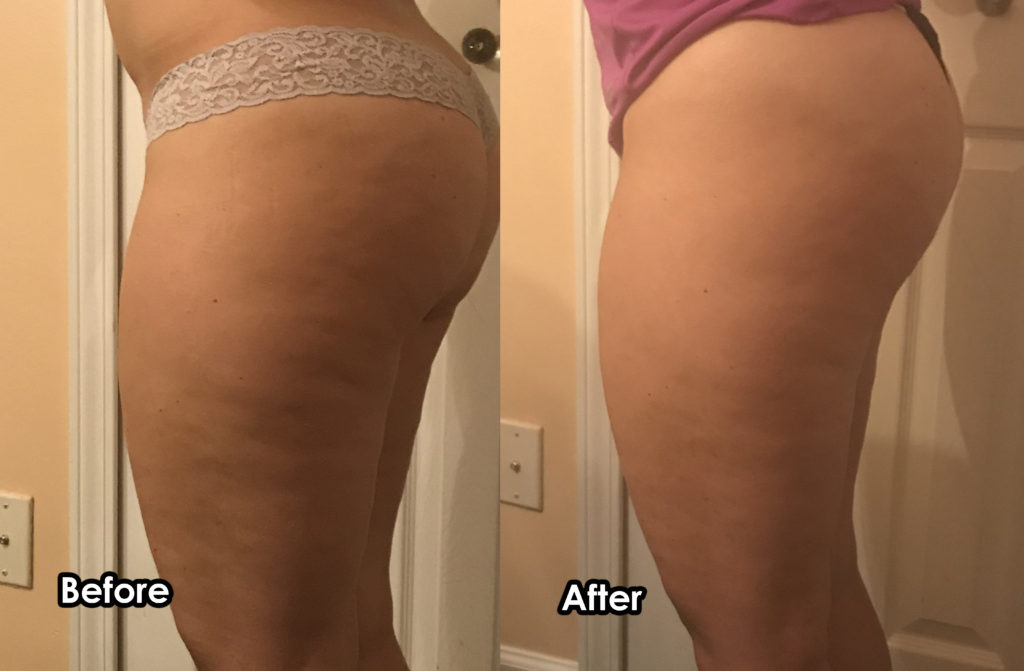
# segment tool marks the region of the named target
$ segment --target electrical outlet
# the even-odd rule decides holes
[[[542,507],[542,427],[534,425],[510,420],[502,420],[500,430],[500,501],[540,511]]]
[[[32,584],[32,518],[33,498],[24,495],[0,492],[0,582],[30,588]]]

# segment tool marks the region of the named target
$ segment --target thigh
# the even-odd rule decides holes
[[[355,653],[355,588],[370,521],[376,472],[404,339],[452,286],[479,230],[484,182],[479,134],[471,122],[423,113],[420,102],[385,98],[328,96],[295,99],[212,118],[166,135],[147,157],[147,180],[126,255],[119,308],[119,382],[127,444],[143,517],[158,571],[175,586],[174,617],[195,658],[217,664],[230,657],[250,668],[280,668],[301,657],[336,666]]]
[[[167,264],[151,259],[140,237],[128,256],[122,283],[118,356],[120,395],[127,449],[148,539],[158,571],[176,590],[172,610],[179,631],[201,669],[225,669],[224,660],[240,654],[239,668],[269,668],[302,656],[310,639],[340,642],[327,657],[336,666],[353,640],[352,594],[373,498],[373,477],[384,429],[386,405],[397,368],[400,339],[386,311],[366,309],[366,288],[338,283],[334,300],[316,303],[300,293],[274,292],[274,298],[258,297],[224,281],[257,283],[251,269],[240,265],[176,277]]]
[[[389,401],[381,450],[375,473],[375,490],[365,549],[361,558],[358,592],[358,616],[360,636],[360,666],[368,668],[392,668],[400,661],[393,629],[393,605],[390,586],[390,561],[395,523],[406,482],[414,440],[420,420],[424,397],[433,361],[451,320],[450,314],[429,319],[405,339],[402,346],[398,372]]]
[[[836,544],[833,549],[832,572],[833,589],[860,580],[858,567],[856,539],[853,521],[853,508],[855,488],[861,455],[864,445],[866,428],[870,412],[872,391],[875,378],[877,357],[881,334],[881,328],[873,336],[857,379],[852,420],[850,429],[846,471],[840,517],[837,532]]]
[[[840,517],[856,385],[871,328],[882,308],[865,295],[857,303],[843,295],[852,276],[803,275],[799,290],[766,269],[788,256],[795,265],[806,262],[800,247],[764,249],[772,260],[741,252],[749,225],[771,225],[772,215],[702,216],[689,207],[655,215],[651,207],[625,205],[632,185],[623,182],[612,208],[602,252],[599,286],[599,330],[601,365],[611,425],[628,491],[665,586],[703,659],[716,658],[723,668],[743,668],[758,656],[779,661],[807,646],[824,650],[829,608],[832,558]]]

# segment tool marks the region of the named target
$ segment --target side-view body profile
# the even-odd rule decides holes
[[[668,596],[689,633],[700,671],[884,671],[892,668],[885,637],[859,572],[852,516],[853,495],[883,324],[894,297],[931,242],[958,182],[963,149],[964,120],[935,35],[917,0],[745,1],[585,0],[610,118],[608,141],[622,160],[601,247],[598,290],[600,364],[611,427],[630,498]]]
[[[432,362],[457,307],[478,276],[498,226],[498,130],[495,112],[470,64],[432,28],[412,0],[308,0],[286,3],[238,0],[223,3],[106,1],[117,54],[141,94],[147,140],[145,178],[121,276],[118,328],[118,379],[125,438],[148,540],[160,577],[172,583],[174,623],[199,670],[407,671],[392,625],[389,567],[391,540]]]

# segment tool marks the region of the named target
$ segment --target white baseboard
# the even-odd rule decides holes
[[[500,649],[500,671],[578,671],[578,663],[574,660],[560,658],[524,649],[506,645],[502,645]]]

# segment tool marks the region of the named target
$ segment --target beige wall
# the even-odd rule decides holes
[[[572,3],[543,0],[522,0],[503,4],[501,15],[502,66],[501,97],[502,147],[501,264],[501,416],[544,426],[544,509],[542,513],[508,505],[501,506],[501,643],[567,658],[577,659],[577,616],[559,616],[555,609],[567,580],[576,576],[576,506],[575,279],[573,218],[572,71]]]
[[[0,584],[0,668],[24,671],[49,671],[68,668],[68,611],[56,606],[56,574],[68,567],[68,463],[67,384],[68,350],[67,246],[66,17],[64,0],[40,0],[6,5],[0,23],[0,83],[4,94],[0,109],[0,363],[0,490],[34,496],[34,582],[31,590]]]

